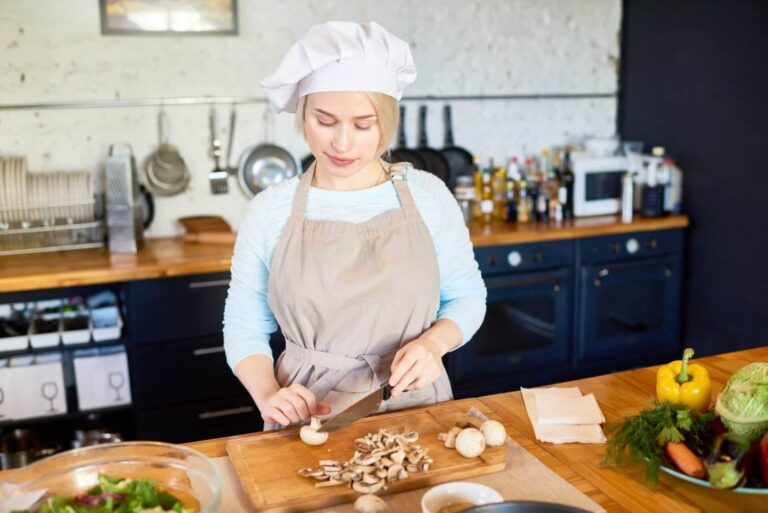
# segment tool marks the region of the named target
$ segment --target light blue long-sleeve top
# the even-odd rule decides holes
[[[233,369],[242,360],[252,355],[266,355],[273,358],[268,336],[277,330],[277,323],[267,301],[267,287],[274,251],[289,217],[299,178],[295,177],[266,189],[252,199],[238,232],[231,268],[231,280],[224,312],[224,345],[228,364]],[[459,326],[463,334],[462,345],[468,341],[479,328],[485,315],[487,294],[459,206],[445,184],[433,174],[417,170],[408,170],[408,183],[412,196],[434,242],[440,274],[440,305],[436,317],[451,319]],[[375,187],[354,191],[333,191],[311,187],[308,194],[306,215],[308,219],[362,223],[386,211],[400,207],[394,186],[388,181]]]

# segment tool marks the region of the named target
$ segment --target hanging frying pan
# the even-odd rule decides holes
[[[426,170],[434,174],[447,183],[449,178],[449,167],[448,162],[441,152],[433,148],[430,148],[428,144],[426,124],[427,112],[427,105],[422,105],[419,109],[419,118],[418,129],[419,145],[417,149],[426,163]]]
[[[410,162],[415,169],[423,170],[427,170],[427,164],[419,151],[413,150],[407,148],[407,141],[405,132],[406,114],[404,106],[400,106],[400,121],[398,129],[398,146],[389,152],[388,158],[386,160],[391,163],[400,162]]]
[[[271,142],[272,126],[271,111],[267,108],[264,115],[265,128],[268,142],[251,146],[245,150],[239,161],[238,170],[238,180],[242,189],[247,196],[252,197],[267,187],[281,182],[292,177],[296,176],[300,173],[299,162],[288,150]]]
[[[451,106],[447,103],[443,109],[444,125],[445,129],[444,142],[444,146],[440,151],[448,162],[449,172],[448,187],[454,191],[457,177],[464,175],[472,176],[474,173],[474,163],[472,154],[464,148],[455,145],[453,136]]]

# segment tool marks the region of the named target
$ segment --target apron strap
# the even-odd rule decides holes
[[[368,368],[372,371],[374,378],[372,386],[377,386],[387,381],[389,377],[389,365],[394,358],[397,350],[381,354],[364,354],[357,357],[352,357],[337,353],[334,353],[303,347],[286,339],[285,355],[299,361],[303,365],[309,365],[331,369],[309,387],[319,401],[338,385],[350,371]]]
[[[400,163],[390,164],[387,170],[389,178],[395,189],[397,196],[402,208],[407,211],[412,211],[417,208],[414,200],[407,182],[407,175],[409,171],[413,169],[412,165],[406,161]]]
[[[314,173],[316,163],[314,162],[307,171],[300,176],[300,181],[297,187],[294,198],[292,208],[292,217],[298,220],[302,219],[305,214],[308,195]]]

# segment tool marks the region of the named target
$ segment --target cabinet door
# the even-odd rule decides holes
[[[229,273],[219,273],[175,278],[167,278],[132,282],[128,286],[128,318],[131,342],[138,343],[165,340],[174,340],[222,334],[222,328],[224,305],[230,280]]]
[[[177,443],[181,443],[256,432],[263,429],[263,422],[257,409],[250,399],[243,398],[239,400],[220,401],[201,404],[137,411],[137,438]]]
[[[245,389],[227,365],[221,337],[209,337],[197,339],[136,345],[131,349],[131,366],[133,377],[134,402],[140,408],[197,402],[241,396],[247,396]]]
[[[584,368],[615,360],[620,360],[628,363],[656,356],[676,355],[678,344],[678,316],[680,305],[680,260],[676,256],[658,259],[643,260],[620,264],[592,265],[583,266],[580,273],[580,294],[577,360]]]
[[[571,273],[567,268],[545,272],[492,277],[485,280],[488,291],[487,311],[483,324],[470,342],[460,349],[449,354],[448,360],[451,380],[458,387],[492,381],[499,382],[499,391],[504,391],[527,383],[523,374],[544,369],[566,369],[570,356],[570,315]]]

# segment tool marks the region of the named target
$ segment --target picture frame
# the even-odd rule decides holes
[[[238,35],[237,0],[99,0],[101,35]]]

